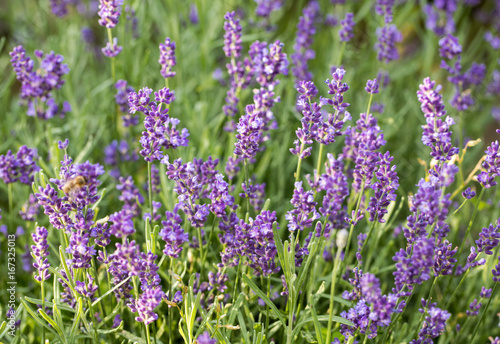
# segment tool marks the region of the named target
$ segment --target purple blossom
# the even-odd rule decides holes
[[[459,247],[452,248],[452,244],[445,240],[443,242],[438,244],[435,249],[434,264],[433,270],[436,277],[440,275],[448,275],[452,274],[453,270],[453,264],[457,262],[458,259],[452,258],[456,253]]]
[[[110,171],[110,175],[116,178],[120,178],[120,171],[118,167],[120,162],[133,161],[137,161],[138,159],[137,150],[132,150],[127,141],[123,140],[119,142],[117,140],[113,140],[109,145],[104,148],[104,164],[109,165],[114,168]]]
[[[61,55],[56,55],[52,50],[48,55],[39,50],[35,50],[34,56],[39,60],[39,68],[35,68],[34,62],[31,58],[26,56],[26,52],[22,45],[19,45],[10,52],[11,62],[17,78],[21,83],[21,102],[28,107],[27,116],[36,116],[44,120],[49,119],[57,115],[64,117],[65,113],[71,111],[71,107],[68,102],[64,102],[62,107],[56,104],[52,93],[52,91],[61,88],[65,81],[62,79],[63,75],[70,73],[67,64],[63,63],[64,57]]]
[[[477,301],[479,300],[475,299],[474,300],[471,304],[470,302],[469,308],[470,309],[466,310],[466,315],[470,317],[473,316],[477,316],[482,305],[483,304]]]
[[[86,276],[87,283],[79,281],[76,281],[76,283],[75,290],[80,294],[85,297],[90,298],[88,299],[93,300],[94,295],[97,289],[98,289],[98,285],[93,283],[95,281],[89,273],[87,273]]]
[[[275,11],[281,8],[283,4],[283,0],[254,0],[257,4],[257,6],[255,12],[257,16],[262,16],[260,17],[268,18],[271,14],[271,12]],[[209,343],[205,343],[203,344],[207,344]]]
[[[500,255],[498,258],[499,261],[497,265],[492,269],[493,277],[493,281],[495,282],[499,282],[500,280]]]
[[[311,191],[305,191],[302,186],[302,181],[295,183],[295,187],[293,196],[290,202],[295,208],[289,211],[288,211],[285,217],[288,222],[288,230],[293,233],[298,230],[303,230],[312,226],[313,221],[320,218],[320,215],[316,209],[317,202],[314,202],[314,193]]]
[[[440,161],[446,161],[450,160],[452,156],[458,153],[458,148],[452,146],[451,139],[451,135],[450,126],[455,123],[452,118],[447,116],[445,122],[440,118],[446,114],[442,98],[439,93],[441,86],[439,85],[435,87],[435,82],[430,80],[430,78],[425,78],[423,82],[419,87],[420,89],[417,93],[418,99],[421,103],[421,109],[426,119],[426,124],[422,126],[423,130],[422,141],[425,145],[431,147],[431,156]]]
[[[110,58],[114,58],[115,57],[122,51],[123,47],[118,45],[117,41],[117,37],[113,37],[111,42],[107,42],[105,47],[101,49],[102,53],[106,56]]]
[[[39,227],[37,226],[34,233],[32,233],[32,238],[35,244],[31,246],[32,253],[31,253],[34,260],[33,266],[37,271],[38,275],[35,274],[34,278],[39,282],[43,282],[52,276],[48,272],[49,264],[47,256],[49,255],[49,247],[47,242],[48,232],[44,227]]]
[[[287,58],[287,54],[283,52],[283,44],[278,40],[275,42],[270,44],[263,42],[256,41],[250,46],[249,55],[252,65],[253,71],[256,81],[263,87],[267,87],[270,91],[279,81],[275,79],[279,74],[288,75],[288,70],[289,62]]]
[[[189,238],[188,233],[184,232],[184,230],[181,225],[182,223],[182,218],[178,215],[178,211],[179,205],[177,204],[174,208],[174,212],[167,211],[165,214],[166,220],[161,222],[163,227],[160,231],[159,235],[165,242],[165,249],[163,250],[164,254],[170,257],[175,258],[179,256],[179,254],[182,250],[182,246],[184,242],[188,242]]]
[[[492,294],[492,289],[488,289],[483,286],[481,291],[480,293],[480,297],[483,298],[490,298]]]
[[[190,10],[188,15],[189,19],[192,24],[198,24],[199,22],[199,16],[197,7],[195,4],[191,4],[190,6]]]
[[[375,12],[380,16],[384,16],[384,20],[385,24],[390,24],[388,23],[392,22],[393,16],[393,12],[394,0],[377,0],[375,4]]]
[[[388,63],[399,58],[399,54],[395,44],[402,41],[403,37],[401,33],[394,24],[390,24],[376,29],[377,42],[374,47],[377,52],[377,56],[378,60]]]
[[[139,274],[139,279],[141,283],[141,290],[145,291],[146,290],[151,288],[155,288],[159,285],[161,281],[158,272],[159,268],[155,262],[158,256],[149,251],[148,254],[141,252],[140,256],[141,268]]]
[[[168,37],[167,37],[164,44],[160,44],[159,48],[160,50],[160,54],[159,63],[161,67],[161,74],[163,78],[167,79],[175,76],[177,74],[173,70],[173,68],[176,64],[175,50],[176,46],[175,42]]]
[[[72,269],[87,269],[91,267],[91,257],[96,255],[96,251],[94,245],[90,245],[90,240],[91,228],[94,224],[93,218],[95,213],[92,209],[88,209],[85,216],[81,210],[76,213],[74,222],[68,225],[66,230],[71,233],[69,244],[65,252],[71,254],[74,258],[69,259]]]
[[[56,190],[48,183],[45,188],[39,186],[39,192],[34,194],[38,200],[39,204],[43,206],[45,215],[49,215],[49,221],[54,228],[59,229],[64,229],[66,224],[72,222],[71,218],[69,217],[69,213],[74,209],[67,201],[66,197],[59,198]]]
[[[128,98],[130,93],[135,91],[132,86],[127,85],[127,81],[123,80],[118,80],[115,84],[115,88],[117,89],[117,93],[115,95],[115,100],[117,105],[118,105],[121,112],[125,114],[122,115],[123,126],[126,127],[133,126],[137,125],[139,120],[139,116],[132,116],[129,112]]]
[[[225,20],[224,25],[225,34],[224,35],[224,51],[226,56],[232,58],[236,58],[240,56],[242,48],[241,43],[241,36],[242,28],[239,20],[236,16],[236,12],[227,12],[224,17]]]
[[[462,192],[462,196],[467,199],[472,199],[476,194],[475,190],[474,192],[469,186],[467,189]]]
[[[492,225],[491,223],[488,227],[484,227],[479,235],[479,239],[475,241],[479,252],[483,252],[488,255],[492,255],[494,249],[499,245],[500,241],[500,218],[497,222],[497,226]]]
[[[147,325],[153,322],[158,319],[158,315],[153,311],[161,302],[164,296],[164,294],[160,287],[155,288],[148,288],[140,295],[138,300],[132,300],[132,303],[127,304],[132,311],[138,313],[138,315],[135,319],[136,321],[145,323]]]
[[[125,238],[130,235],[131,235],[135,232],[134,224],[132,219],[134,214],[124,209],[109,216],[109,221],[113,223],[109,228],[110,234],[118,238]]]
[[[101,247],[106,247],[111,242],[110,238],[111,234],[107,223],[101,224],[103,223],[98,223],[93,227],[91,229],[90,236],[95,239],[94,240],[95,244]]]
[[[451,0],[449,1],[440,1],[435,3],[434,6],[429,4],[423,7],[424,12],[427,16],[426,25],[427,29],[434,31],[435,34],[439,36],[446,34],[453,33],[455,30],[455,22],[453,18],[453,15],[456,10],[456,0]]]
[[[104,263],[107,264],[109,273],[112,277],[112,281],[114,285],[118,285],[131,276],[138,276],[141,270],[141,266],[142,264],[138,246],[132,241],[130,242],[126,241],[122,244],[116,242],[116,250],[105,259],[100,255],[98,259]],[[131,293],[133,289],[132,282],[130,279],[114,290],[114,293],[117,299],[123,299],[126,301],[130,300],[132,297]]]
[[[484,169],[477,177],[478,180],[483,187],[489,188],[498,184],[494,179],[495,177],[500,175],[500,144],[496,141],[490,144],[487,148],[486,152],[486,157],[482,164],[482,168]]]
[[[241,156],[242,158],[249,159],[254,158],[259,149],[259,144],[261,140],[264,126],[264,121],[257,115],[259,114],[254,105],[246,105],[246,114],[240,118],[237,128],[238,133],[236,137],[238,141],[235,144],[234,154]]]
[[[197,343],[200,344],[216,344],[217,342],[217,340],[215,339],[211,339],[209,332],[205,331],[197,338]],[[265,1],[267,0],[262,0]]]
[[[9,150],[6,155],[0,155],[0,177],[6,184],[18,181],[25,184],[31,185],[34,177],[34,173],[41,169],[34,163],[38,159],[37,150],[35,149],[31,149],[25,146],[21,146],[15,156]]]
[[[500,37],[496,35],[494,35],[491,31],[487,31],[484,35],[484,39],[489,43],[494,50],[496,50],[500,49]]]
[[[69,139],[66,138],[64,141],[58,141],[58,148],[62,150],[66,150],[69,144]]]
[[[424,320],[421,330],[419,331],[418,338],[410,342],[410,344],[419,344],[428,343],[432,342],[432,339],[437,337],[446,330],[446,323],[451,315],[448,311],[440,309],[432,305],[425,313],[426,314]]]
[[[19,214],[23,220],[28,221],[35,221],[37,216],[40,212],[39,208],[40,206],[36,197],[32,194],[30,194],[28,199],[23,205],[20,211],[19,210]]]
[[[264,204],[265,198],[265,190],[266,184],[264,183],[261,184],[255,183],[255,175],[248,181],[248,187],[246,183],[242,183],[242,188],[243,192],[238,195],[241,197],[248,197],[251,205],[253,209],[257,212],[261,210],[262,205]]]
[[[365,91],[369,93],[370,94],[375,94],[379,93],[379,84],[377,79],[372,79],[374,80],[367,80],[366,86],[365,87]]]
[[[339,36],[341,41],[344,42],[348,42],[354,37],[353,30],[355,23],[353,20],[354,16],[353,13],[348,12],[350,13],[346,13],[345,19],[341,20],[341,28],[339,31]]]
[[[98,22],[102,26],[108,28],[113,28],[117,25],[119,17],[121,13],[121,7],[123,4],[123,0],[99,0],[99,9],[98,14],[100,18]]]
[[[226,213],[226,207],[232,207],[234,203],[234,197],[229,194],[229,184],[224,181],[224,176],[220,173],[215,176],[216,181],[214,182],[212,187],[212,191],[210,195],[212,202],[210,206],[210,210],[218,217],[223,217]]]
[[[294,52],[291,56],[292,64],[293,64],[292,73],[295,78],[295,84],[297,88],[300,81],[308,81],[312,79],[312,74],[308,69],[308,60],[315,58],[315,51],[310,48],[313,42],[313,38],[316,32],[315,23],[320,13],[319,3],[315,0],[308,3],[304,9],[297,25],[297,34],[294,46]]]
[[[147,88],[142,88],[138,93],[133,92],[129,94],[129,100],[130,112],[133,113],[140,111],[146,115],[144,121],[146,131],[143,131],[140,141],[143,148],[140,153],[146,161],[151,162],[162,159],[164,155],[162,148],[166,150],[170,148],[176,149],[181,146],[187,146],[189,133],[185,128],[179,132],[175,127],[181,122],[176,118],[168,116],[168,105],[174,100],[174,92],[167,88],[164,88],[154,93],[154,101],[150,100],[151,89]],[[161,108],[164,103],[167,107]]]
[[[126,178],[119,177],[119,183],[116,187],[121,193],[118,199],[125,203],[122,209],[124,213],[133,215],[132,217],[138,216],[140,213],[140,205],[144,203],[144,198],[135,185],[131,175]]]

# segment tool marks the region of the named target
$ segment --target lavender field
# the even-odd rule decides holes
[[[500,344],[500,185],[500,0],[190,0],[0,0],[0,154],[0,343],[261,344],[265,343],[372,344]]]

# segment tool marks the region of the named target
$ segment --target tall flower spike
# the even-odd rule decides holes
[[[175,53],[176,45],[174,41],[167,37],[164,44],[163,43],[159,45],[160,53],[159,63],[161,66],[161,74],[163,78],[167,79],[175,76],[176,74],[173,68],[176,64],[176,60]]]
[[[426,124],[422,126],[423,130],[422,141],[425,145],[431,147],[431,156],[435,159],[441,161],[449,161],[453,155],[458,154],[458,148],[453,146],[451,140],[451,135],[450,126],[454,124],[454,120],[448,115],[444,121],[441,119],[446,113],[442,99],[442,97],[439,93],[441,86],[435,86],[435,82],[430,80],[430,78],[425,78],[423,82],[419,87],[419,91],[417,91],[418,100],[421,102],[421,109],[426,119]]]
[[[98,22],[102,26],[108,28],[113,28],[117,25],[119,17],[121,13],[121,7],[123,4],[123,0],[99,0],[99,7],[98,14],[100,18]]]
[[[14,157],[10,149],[6,155],[0,155],[0,177],[6,184],[20,181],[21,183],[30,185],[33,181],[34,173],[40,169],[35,162],[38,158],[37,151],[36,149],[31,149],[22,145]]]
[[[500,175],[500,145],[498,141],[495,141],[489,146],[485,152],[486,154],[486,158],[482,165],[483,171],[479,174],[477,178],[483,187],[489,188],[498,184],[494,179]],[[500,130],[497,130],[497,133],[500,133]]]
[[[308,69],[308,60],[315,58],[315,51],[310,48],[313,42],[313,39],[316,32],[315,24],[320,13],[320,8],[318,2],[314,0],[307,4],[303,11],[303,15],[299,18],[299,22],[297,25],[297,34],[294,46],[294,52],[291,56],[292,63],[293,65],[292,72],[295,78],[295,83],[296,87],[299,87],[299,82],[304,81],[308,81],[312,79],[312,74]]]
[[[49,254],[49,248],[47,243],[48,231],[43,227],[36,227],[35,231],[32,235],[33,240],[35,244],[31,246],[33,259],[34,259],[33,268],[37,269],[38,275],[33,276],[37,281],[42,282],[46,280],[52,276],[48,273],[48,269],[50,265],[47,258],[46,258]]]
[[[347,42],[351,40],[354,37],[353,30],[355,23],[353,20],[354,16],[353,13],[346,13],[345,19],[341,20],[341,28],[339,31],[339,36],[341,41],[343,42]]]
[[[241,36],[242,28],[239,20],[236,16],[236,12],[227,12],[224,17],[225,20],[224,27],[225,32],[224,37],[224,52],[227,57],[236,58],[240,56],[242,48],[241,43]]]

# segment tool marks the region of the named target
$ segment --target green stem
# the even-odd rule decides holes
[[[169,344],[172,344],[172,334],[173,314],[173,308],[168,308],[168,312],[169,322],[168,326],[169,334]],[[169,285],[170,291],[169,296],[172,301],[173,297],[173,278],[171,274],[170,275],[170,281]],[[170,269],[173,273],[173,266],[174,258],[170,258]]]
[[[370,95],[369,100],[366,113],[368,115],[370,112],[371,105],[372,101],[373,95],[371,92]]]
[[[201,228],[199,227],[198,226],[197,231],[199,241],[200,251],[200,263],[204,263],[203,262],[203,256],[204,258],[203,249],[203,241],[202,237]],[[201,266],[201,270],[200,275],[204,275],[203,274],[204,265],[202,264]]]
[[[334,310],[333,312],[334,300],[336,282],[336,278],[340,261],[340,257],[342,250],[342,248],[337,248],[336,256],[335,259],[334,263],[334,267],[332,271],[331,284],[330,296],[329,307],[329,316],[328,320],[326,340],[325,343],[330,343],[333,321],[333,316]]]
[[[319,176],[321,172],[321,168],[322,158],[325,144],[324,146],[324,144],[320,144],[320,148],[318,156],[317,168],[316,169]]]
[[[427,308],[430,302],[431,296],[433,290],[439,275],[434,277],[433,282],[431,288],[430,288],[425,307]],[[416,338],[418,334],[420,327],[421,326],[424,319],[425,313],[426,312],[423,312],[420,317],[419,323],[417,327],[413,336],[413,338]]]
[[[467,276],[470,271],[470,269],[467,269],[458,285],[455,289],[448,302],[446,305],[445,309],[449,309],[449,307],[451,304],[456,294],[460,288],[461,286],[464,282]]]
[[[344,256],[343,265],[347,265],[347,261],[349,250],[351,240],[355,224],[354,219],[351,219],[351,224],[347,241]],[[358,199],[354,213],[354,218],[357,218],[362,198],[365,188],[365,178],[363,178],[359,196]]]
[[[341,49],[338,57],[337,62],[335,67],[338,68],[339,68],[342,60],[346,45],[346,41],[342,42]]]
[[[9,221],[11,229],[15,228],[14,227],[13,222],[13,206],[12,187],[12,183],[8,183],[8,197],[9,215]]]
[[[250,186],[249,169],[248,165],[248,161],[245,157],[244,161],[245,177],[245,190],[244,190],[247,206],[247,213],[250,214],[250,206],[249,195],[247,194],[247,190],[248,190]]]
[[[41,283],[41,293],[42,305],[42,309],[45,313],[45,297],[44,284],[44,280],[42,280]],[[45,344],[45,329],[42,325],[42,340],[41,344]]]
[[[269,323],[269,307],[266,303],[266,330],[265,335],[266,341],[270,342],[269,341],[268,337]],[[270,276],[269,274],[267,277],[267,295],[269,299],[270,297],[271,281]]]
[[[470,343],[473,343],[473,341],[476,335],[482,321],[488,309],[492,299],[493,299],[495,292],[498,286],[498,281],[497,281],[494,286],[491,296],[488,301],[484,310],[474,330]]]
[[[152,343],[151,342],[150,338],[149,325],[144,323],[146,331],[147,343],[148,344]]]

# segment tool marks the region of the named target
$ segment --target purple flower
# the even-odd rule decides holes
[[[41,169],[34,163],[38,159],[37,150],[35,149],[31,149],[25,146],[21,146],[15,156],[9,150],[6,155],[0,155],[0,177],[6,184],[20,181],[21,183],[31,185],[34,177],[34,173]]]
[[[500,280],[500,255],[498,258],[499,261],[497,265],[492,269],[493,277],[493,281],[495,282],[499,282]]]
[[[179,205],[177,204],[174,208],[174,212],[167,211],[165,214],[166,220],[162,221],[163,228],[160,230],[159,235],[165,242],[165,249],[163,250],[164,254],[170,257],[174,258],[178,257],[180,252],[182,251],[182,247],[183,243],[189,241],[189,235],[185,232],[181,225],[182,223],[182,218],[178,215],[178,211]]]
[[[109,216],[109,221],[113,223],[110,227],[109,230],[110,233],[118,238],[125,238],[130,235],[136,232],[135,231],[134,224],[132,219],[134,215],[124,209]]]
[[[462,47],[458,42],[458,38],[450,34],[448,34],[439,41],[440,48],[439,52],[442,59],[441,64],[441,68],[443,68],[453,75],[459,73],[461,69],[461,65],[460,63],[461,59]]]
[[[462,192],[462,196],[467,199],[472,199],[476,194],[475,190],[474,192],[469,186],[467,189]]]
[[[238,133],[236,137],[238,141],[235,144],[234,154],[241,156],[242,158],[249,159],[254,158],[259,149],[259,144],[261,140],[264,126],[264,121],[259,117],[259,113],[254,105],[246,105],[246,114],[240,118],[237,128]]]
[[[471,316],[477,316],[482,305],[483,304],[477,301],[479,300],[475,299],[474,300],[471,304],[470,302],[469,308],[470,309],[466,310],[466,315],[470,317]]]
[[[288,230],[293,233],[298,230],[303,230],[312,226],[313,221],[320,218],[320,215],[316,209],[317,202],[314,202],[314,193],[311,191],[305,191],[302,186],[302,182],[295,182],[295,187],[293,196],[290,202],[294,207],[294,209],[287,212],[286,219],[288,222]]]
[[[122,46],[118,46],[117,39],[117,37],[113,37],[111,42],[107,42],[105,47],[101,49],[102,53],[106,56],[112,58],[116,57],[122,50],[123,48]]]
[[[121,193],[118,199],[124,203],[123,210],[124,213],[132,215],[132,217],[138,216],[140,213],[140,204],[143,204],[144,198],[135,185],[133,180],[131,176],[126,177],[128,178],[119,177],[119,183],[116,187]]]
[[[265,189],[266,185],[265,183],[259,184],[254,182],[255,180],[255,176],[249,179],[248,187],[246,183],[242,183],[243,192],[238,195],[241,197],[245,197],[249,198],[250,204],[256,212],[260,211],[263,204],[265,200]]]
[[[115,95],[115,100],[117,105],[118,105],[121,112],[125,114],[122,115],[123,126],[126,127],[133,126],[137,125],[139,120],[139,116],[132,116],[129,112],[128,98],[130,93],[134,92],[134,88],[127,85],[127,81],[123,80],[118,80],[115,85],[117,92]]]
[[[270,44],[264,42],[255,41],[250,47],[249,56],[252,63],[253,73],[257,82],[263,87],[267,87],[270,91],[279,82],[276,78],[278,74],[288,75],[288,68],[289,62],[286,53],[283,52],[283,44],[279,40]]]
[[[138,300],[132,300],[132,303],[127,304],[132,311],[138,313],[138,315],[135,319],[136,321],[145,323],[147,325],[158,319],[158,315],[153,311],[161,302],[164,296],[164,294],[160,286],[155,288],[148,288],[140,295]]]
[[[481,291],[480,293],[480,297],[483,298],[490,298],[492,294],[492,289],[488,289],[483,286]]]
[[[348,42],[354,37],[353,30],[355,23],[353,20],[354,16],[353,13],[348,12],[350,13],[346,13],[345,19],[341,20],[341,28],[339,31],[339,36],[341,41],[344,42]]]
[[[97,289],[98,289],[98,285],[94,284],[94,280],[91,275],[87,273],[86,276],[86,280],[89,282],[85,283],[80,281],[76,281],[76,283],[75,290],[80,294],[85,297],[90,298],[88,299],[93,300],[94,295]]]
[[[102,26],[108,28],[113,28],[117,25],[119,17],[121,13],[121,7],[123,4],[123,0],[99,0],[99,9],[98,14],[100,18],[98,22]]]
[[[496,50],[500,49],[500,37],[495,35],[490,31],[487,31],[484,35],[484,39],[489,43],[494,50]]]
[[[308,69],[308,60],[315,58],[315,51],[310,48],[313,42],[313,38],[316,32],[315,23],[320,13],[319,3],[315,0],[308,3],[304,9],[297,25],[297,34],[294,46],[294,52],[291,56],[292,64],[293,64],[292,73],[295,78],[295,84],[297,88],[300,81],[308,81],[312,79],[312,74]]]
[[[131,276],[138,276],[141,270],[141,266],[142,264],[138,246],[132,241],[130,242],[126,241],[122,244],[116,242],[116,250],[105,259],[100,255],[98,259],[107,265],[112,278],[113,285],[118,285]],[[117,299],[123,299],[126,301],[130,300],[132,297],[131,293],[133,289],[132,282],[130,279],[114,290],[114,293]]]
[[[452,156],[458,153],[458,148],[452,146],[451,139],[451,132],[449,129],[454,122],[452,118],[447,116],[445,122],[440,118],[446,114],[442,100],[442,97],[439,93],[441,86],[439,85],[435,87],[435,82],[430,80],[430,78],[425,78],[423,84],[419,85],[420,90],[417,93],[418,99],[421,103],[421,109],[426,119],[426,124],[422,126],[423,130],[422,141],[425,145],[431,147],[431,156],[440,161],[446,161],[450,160]]]
[[[475,241],[479,252],[483,252],[488,255],[492,255],[494,249],[499,245],[500,241],[500,218],[497,222],[497,226],[493,226],[491,223],[488,227],[484,227],[479,235],[479,239]]]
[[[439,36],[449,33],[453,33],[455,30],[455,22],[453,18],[453,15],[456,10],[457,4],[457,0],[451,0],[449,1],[439,1],[434,4],[434,6],[429,4],[423,7],[423,9],[427,17],[426,23],[426,27],[430,30],[434,31],[435,34]]]
[[[443,242],[438,244],[435,249],[434,264],[433,270],[436,277],[440,275],[448,275],[452,274],[453,270],[453,264],[457,262],[458,259],[452,258],[456,253],[458,249],[456,246],[453,250],[452,248],[452,244],[445,240]]]
[[[35,221],[37,216],[40,212],[39,207],[40,206],[36,197],[32,194],[30,194],[28,199],[24,204],[19,212],[19,214],[23,220],[28,221]]]
[[[48,273],[48,269],[50,265],[47,258],[46,258],[49,254],[49,247],[47,242],[48,232],[44,227],[39,227],[37,226],[34,233],[32,233],[32,237],[35,244],[31,246],[32,253],[31,253],[34,260],[33,267],[37,270],[38,276],[36,273],[34,277],[37,281],[42,282],[46,280],[52,276]]]
[[[224,181],[224,176],[220,173],[215,176],[216,181],[214,182],[212,187],[212,191],[210,195],[212,202],[210,206],[210,210],[218,217],[223,217],[226,213],[226,207],[232,207],[234,203],[234,197],[229,194],[229,184]]]
[[[197,7],[195,4],[191,4],[190,7],[189,16],[188,14],[189,19],[192,24],[198,24],[199,22],[199,16]]]
[[[120,142],[113,140],[109,145],[104,148],[104,164],[109,165],[114,168],[110,171],[110,175],[115,178],[120,178],[119,162],[134,161],[138,160],[138,156],[136,148],[133,150],[125,140],[121,140]]]
[[[446,323],[451,315],[448,311],[440,309],[432,305],[425,313],[425,316],[423,324],[421,329],[416,340],[412,340],[409,344],[431,343],[432,339],[437,337],[446,330]]]
[[[12,57],[11,62],[17,78],[21,83],[21,99],[22,103],[28,106],[27,116],[36,116],[42,119],[49,119],[57,115],[64,117],[65,113],[71,111],[71,106],[65,101],[61,107],[56,104],[53,96],[52,91],[61,88],[65,81],[62,79],[63,75],[69,73],[68,65],[63,63],[64,57],[61,55],[56,55],[52,50],[48,55],[39,50],[35,50],[35,57],[40,61],[39,68],[35,69],[34,62],[31,58],[26,56],[25,49],[21,45],[14,48],[10,55]]]
[[[227,12],[224,17],[225,20],[224,25],[225,34],[224,35],[224,52],[227,57],[236,58],[240,56],[242,48],[241,43],[241,36],[242,28],[239,20],[236,16],[236,12]]]
[[[66,150],[69,144],[69,139],[66,138],[65,141],[58,141],[58,148],[62,150]]]
[[[498,184],[494,179],[495,177],[500,175],[500,144],[496,141],[487,147],[486,153],[486,157],[482,165],[483,171],[479,174],[477,178],[483,187],[489,188]]]
[[[257,4],[257,6],[255,12],[257,16],[262,16],[260,17],[268,18],[271,14],[271,12],[275,11],[281,8],[283,4],[283,0],[254,0]],[[208,342],[205,344],[209,344]]]
[[[380,27],[376,29],[377,42],[374,47],[377,52],[377,56],[378,60],[388,63],[399,58],[399,54],[395,44],[402,41],[403,37],[401,33],[394,24],[393,24]]]
[[[71,254],[74,258],[69,259],[72,269],[87,269],[91,267],[91,257],[96,255],[96,251],[94,245],[90,245],[90,240],[91,228],[94,224],[93,218],[95,213],[92,209],[88,209],[85,216],[81,210],[76,213],[74,222],[68,225],[66,230],[71,233],[69,244],[65,252]]]
[[[389,24],[392,20],[393,16],[393,12],[394,0],[377,0],[375,6],[375,12],[380,16],[384,16],[384,20],[385,24]]]
[[[208,331],[204,331],[197,339],[197,343],[200,344],[216,344],[217,342],[217,340],[215,339],[211,339],[210,335]],[[264,1],[266,0],[262,0]]]
[[[167,79],[175,76],[177,74],[172,70],[176,63],[175,50],[176,46],[175,42],[168,37],[167,37],[164,44],[160,44],[159,48],[160,50],[160,57],[158,62],[161,66],[161,74],[163,78]]]
[[[365,91],[369,93],[370,94],[375,94],[379,93],[378,87],[379,89],[379,84],[377,79],[372,79],[374,80],[367,80],[366,86],[365,87]]]

